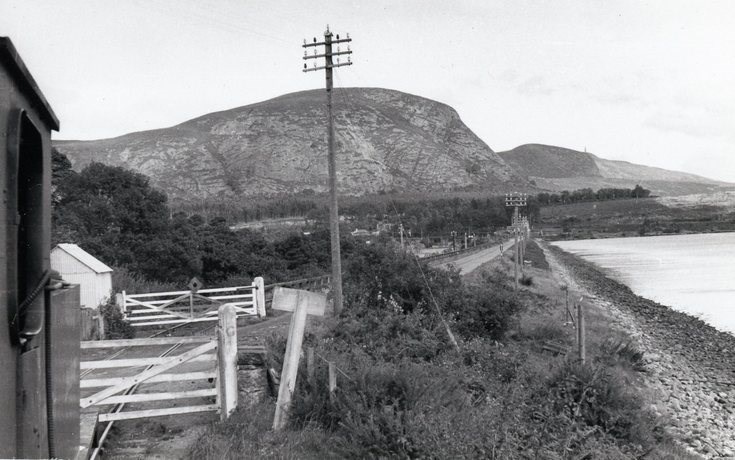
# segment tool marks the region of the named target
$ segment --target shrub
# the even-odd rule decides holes
[[[496,285],[494,286],[471,286],[467,288],[463,300],[463,308],[456,312],[458,329],[460,333],[469,338],[474,337],[485,337],[495,340],[502,339],[510,327],[514,316],[521,310],[522,306],[515,294],[504,285]]]
[[[118,339],[133,338],[135,334],[134,329],[129,322],[125,320],[119,308],[111,298],[107,303],[100,305],[100,313],[102,314],[105,327],[105,339]]]
[[[555,409],[571,420],[582,423],[588,427],[598,430],[605,435],[614,437],[618,442],[629,442],[635,445],[646,445],[652,443],[656,426],[655,419],[640,407],[644,406],[641,398],[629,389],[622,372],[618,368],[601,365],[583,366],[568,362],[552,375],[548,382],[549,389],[553,397]]]
[[[524,275],[526,274],[522,275],[519,281],[520,283],[521,284],[525,286],[531,286],[533,283],[533,277],[529,275]]]

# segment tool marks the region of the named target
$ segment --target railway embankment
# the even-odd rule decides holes
[[[665,431],[693,451],[708,458],[735,458],[735,336],[718,330],[697,318],[636,295],[626,286],[608,277],[597,267],[557,248],[546,246],[545,252],[553,270],[558,278],[577,293],[585,296],[586,301],[604,310],[610,318],[610,326],[627,331],[643,354],[645,372],[641,373],[650,402],[649,410],[669,421]]]

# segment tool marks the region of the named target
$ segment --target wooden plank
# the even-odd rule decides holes
[[[213,411],[218,411],[218,407],[215,403],[210,405],[188,406],[168,408],[118,412],[118,413],[99,414],[99,421],[104,422],[143,418],[192,413],[197,413]]]
[[[124,403],[147,402],[180,399],[184,399],[202,397],[216,396],[217,392],[217,388],[213,388],[176,392],[148,393],[139,393],[127,395],[113,396],[109,397],[97,405],[102,405]]]
[[[150,338],[128,339],[85,341],[80,342],[80,349],[121,348],[139,346],[150,346],[165,345],[197,343],[203,343],[217,340],[215,337],[203,336],[189,336],[185,337],[162,337]]]
[[[120,384],[109,387],[89,397],[83,399],[80,403],[80,408],[86,408],[132,386],[145,381],[154,376],[162,373],[180,364],[200,355],[216,348],[217,343],[211,342],[199,346],[189,351],[177,356],[170,358],[168,362],[158,365],[146,370],[135,376],[124,378]]]
[[[160,374],[147,379],[145,383],[156,383],[182,381],[192,381],[210,379],[215,379],[218,374],[213,368],[212,370],[183,373]],[[91,388],[109,387],[121,384],[125,379],[125,377],[115,377],[111,378],[84,379],[80,380],[80,388],[84,389]]]
[[[97,369],[104,369],[130,367],[140,367],[144,366],[165,364],[173,358],[171,357],[150,357],[146,358],[115,359],[109,360],[83,361],[80,362],[80,370]],[[216,355],[212,354],[206,354],[186,360],[188,362],[214,362],[216,359]]]
[[[176,302],[169,302],[168,304],[164,304],[160,306],[155,306],[151,305],[132,299],[128,299],[129,303],[129,306],[136,305],[144,307],[154,311],[157,311],[172,314],[182,318],[188,318],[188,315],[180,314],[171,310],[165,310],[165,307]],[[180,301],[180,299],[185,299],[189,296],[183,296],[173,300]]]
[[[326,295],[319,293],[315,293],[303,290],[280,287],[276,287],[274,290],[272,305],[272,309],[284,311],[294,311],[296,307],[299,298],[305,303],[307,310],[307,314],[311,315],[322,316],[326,313]]]
[[[207,297],[214,300],[240,299],[245,299],[249,298],[251,299],[255,296],[251,293],[252,294],[240,294],[230,295],[212,296]]]
[[[154,325],[177,324],[182,323],[210,321],[215,321],[219,318],[214,314],[210,316],[206,316],[194,319],[181,319],[177,320],[155,321],[139,323],[131,323],[131,326],[136,327],[146,326],[150,325]],[[247,316],[254,316],[255,313],[247,310],[241,309],[237,309],[239,313],[238,317]]]

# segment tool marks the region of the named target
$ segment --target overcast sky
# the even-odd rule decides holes
[[[10,37],[60,119],[62,128],[56,139],[96,139],[173,125],[203,114],[257,102],[294,91],[324,87],[323,72],[302,73],[302,39],[322,36],[327,23],[335,33],[351,33],[354,66],[337,69],[336,85],[391,88],[441,101],[455,107],[465,123],[497,152],[526,143],[542,143],[589,151],[599,156],[695,173],[735,183],[735,0],[644,1],[525,1],[375,0],[363,1],[261,0],[0,0],[0,34]]]

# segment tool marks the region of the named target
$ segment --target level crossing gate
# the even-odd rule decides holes
[[[122,292],[120,302],[124,318],[134,327],[151,326],[211,321],[217,321],[217,309],[225,304],[233,306],[238,317],[249,316],[266,317],[264,281],[262,277],[257,277],[251,285],[221,288],[199,289],[200,283],[195,277],[189,284],[190,290],[139,294],[129,294]]]
[[[93,406],[116,406],[115,410],[98,414],[98,421],[102,422],[170,415],[213,411],[221,414],[221,418],[227,418],[237,405],[237,352],[236,310],[232,305],[226,305],[219,309],[219,324],[215,336],[162,337],[142,339],[106,340],[81,342],[81,349],[111,349],[122,348],[139,349],[171,345],[165,353],[135,353],[136,358],[109,359],[80,362],[80,370],[125,369],[123,376],[81,378],[80,385],[81,391],[95,390],[80,399],[80,408],[84,410]],[[158,407],[139,410],[121,410],[127,403],[156,403],[162,401],[201,400],[208,401],[202,404],[164,407]],[[196,389],[177,390],[176,382],[199,382]],[[168,391],[138,392],[141,385],[161,383],[153,388],[157,390],[163,389]],[[191,349],[175,355],[169,353],[177,349],[194,345]],[[186,363],[198,363],[194,369],[180,369]]]

